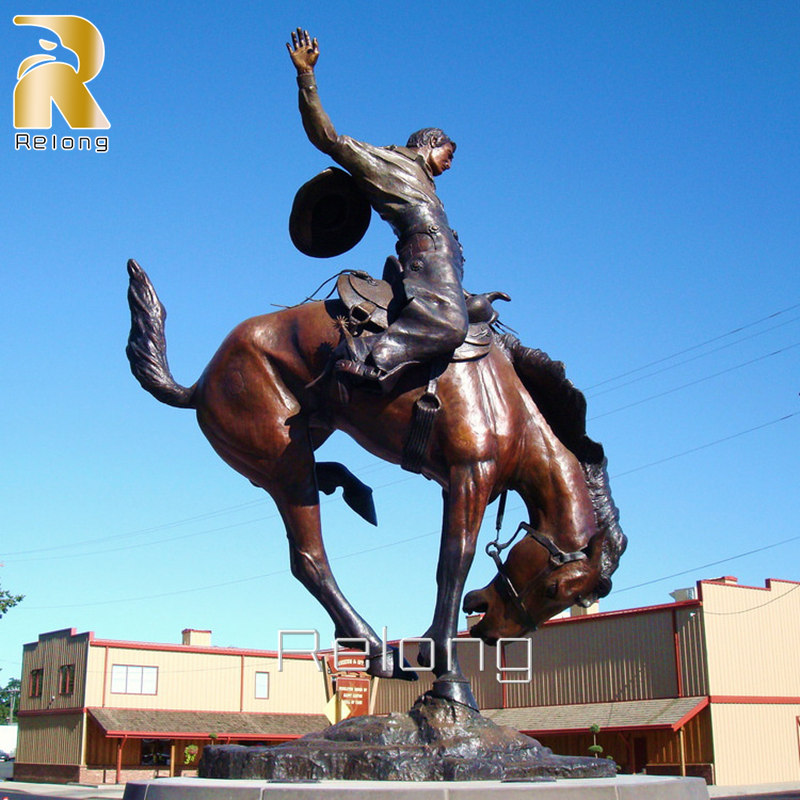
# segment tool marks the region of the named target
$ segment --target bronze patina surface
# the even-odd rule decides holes
[[[358,717],[341,722],[318,734],[307,735],[296,741],[272,747],[218,746],[205,747],[199,769],[199,777],[222,777],[234,779],[264,779],[290,782],[309,780],[452,781],[494,780],[553,780],[559,778],[615,777],[616,765],[608,759],[558,756],[535,740],[506,727],[499,726],[467,707],[425,695],[406,713],[394,713],[384,717]]]
[[[529,512],[518,541],[490,547],[499,571],[490,584],[467,595],[463,609],[484,614],[471,632],[491,645],[505,637],[518,637],[575,603],[587,604],[606,594],[626,542],[609,489],[604,449],[585,434],[585,398],[566,378],[563,365],[499,332],[491,300],[508,297],[499,292],[469,297],[462,289],[463,257],[432,180],[450,167],[456,145],[438,128],[414,133],[405,147],[378,148],[336,133],[319,101],[313,69],[320,54],[317,42],[299,28],[287,46],[297,71],[301,114],[309,139],[347,171],[372,208],[391,225],[397,237],[397,257],[388,258],[384,272],[391,289],[380,288],[365,272],[339,284],[343,299],[311,302],[244,321],[227,337],[193,387],[179,386],[172,376],[166,358],[165,311],[146,273],[134,260],[128,261],[131,329],[127,351],[132,371],[142,386],[164,404],[196,410],[198,423],[214,449],[231,467],[273,497],[289,538],[291,571],[331,615],[337,639],[360,640],[367,654],[366,672],[375,677],[413,680],[417,676],[403,665],[339,589],[327,558],[320,521],[319,494],[342,488],[345,501],[367,521],[377,522],[370,490],[341,463],[316,461],[315,452],[336,429],[346,432],[375,456],[418,472],[442,486],[443,510],[435,609],[417,660],[435,675],[434,687],[408,714],[386,718],[361,717],[261,756],[233,749],[230,767],[207,767],[217,775],[257,762],[274,764],[266,775],[317,776],[318,761],[325,776],[388,778],[419,762],[416,779],[502,776],[605,775],[614,767],[596,759],[559,759],[536,742],[483,719],[450,642],[456,637],[462,595],[487,504],[514,490]],[[337,227],[336,208],[325,208],[325,223]],[[470,316],[479,324],[464,347]]]

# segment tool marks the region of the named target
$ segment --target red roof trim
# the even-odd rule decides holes
[[[585,623],[597,619],[606,619],[614,617],[622,617],[646,613],[656,613],[691,607],[695,608],[701,606],[701,601],[698,599],[690,600],[626,609],[602,612],[573,617],[566,617],[549,620],[543,624],[547,626],[568,623]]]
[[[84,707],[70,707],[72,708],[58,709],[43,709],[39,710],[35,709],[21,710],[17,712],[17,717],[34,717],[43,716],[66,715],[70,715],[83,714],[87,709]]]
[[[247,711],[241,712],[237,710],[221,711],[217,710],[161,708],[148,707],[139,709],[129,707],[97,706],[80,709],[89,712],[96,710],[101,711],[144,711],[160,713],[200,713],[209,715],[216,714],[231,714],[253,716],[281,716],[304,717],[321,717],[325,714],[311,714],[299,712],[265,712]]]
[[[161,739],[198,739],[212,741],[207,730],[195,732],[143,731],[108,730],[102,729],[106,738],[113,737],[113,738],[126,737],[132,739],[156,738]],[[214,738],[221,740],[234,741],[232,740],[262,741],[266,740],[285,741],[299,739],[303,734],[264,734],[260,735],[246,734],[223,733]]]
[[[677,602],[673,602],[649,606],[600,612],[574,617],[565,617],[547,620],[543,625],[548,626],[567,623],[585,623],[593,620],[634,615],[644,613],[654,613],[684,608],[699,608],[702,604],[700,599],[693,599]],[[468,630],[457,634],[460,637],[470,635]],[[396,641],[390,643],[396,644]]]
[[[711,698],[705,697],[691,710],[671,726],[672,730],[676,732],[685,725],[709,704]]]
[[[635,726],[602,726],[601,732],[634,732],[646,730],[661,730],[668,731],[673,730],[672,726],[668,723],[659,723],[659,724]],[[533,737],[544,735],[581,735],[589,733],[588,728],[584,729],[566,728],[568,729],[522,729],[520,732]]]
[[[765,580],[765,586],[752,586],[728,582],[723,578],[702,580],[697,582],[699,588],[704,584],[710,584],[716,586],[724,586],[734,588],[762,591],[773,591],[772,583],[782,583],[796,585],[800,584],[800,582],[782,579],[769,578]]]
[[[59,634],[65,634],[71,638],[79,638],[88,636],[89,642],[91,642],[94,635],[92,632],[89,632],[78,634],[76,628],[67,628],[63,629],[59,629],[38,634],[38,640],[36,641],[24,644],[23,650],[37,647],[45,638],[54,638]]]
[[[682,716],[678,721],[673,723],[665,722],[660,722],[653,725],[603,725],[602,732],[617,733],[646,730],[676,731],[681,729],[691,719],[703,710],[709,704],[709,697],[704,697],[692,710]],[[531,736],[541,736],[549,734],[551,736],[569,734],[583,734],[588,731],[574,728],[528,728],[520,731]]]
[[[800,697],[764,696],[738,696],[712,695],[709,699],[711,703],[722,704],[764,704],[769,705],[773,704],[788,705],[795,705],[800,704]]]
[[[204,654],[261,657],[278,659],[278,651],[257,650],[208,646],[196,646],[112,640],[100,639],[89,640],[91,646],[107,648],[172,652],[199,653]],[[283,658],[287,660],[300,660],[313,661],[312,655],[290,653],[284,653]],[[318,650],[318,656],[322,655],[324,651]]]
[[[769,578],[765,581],[766,586],[771,587],[772,582],[779,583],[784,583],[796,585],[800,584],[800,581],[794,581],[786,579],[779,579]]]
[[[605,732],[626,732],[648,730],[670,730],[675,732],[681,728],[708,705],[713,698],[703,697],[690,711],[674,723],[664,723],[622,726],[604,725],[601,730]],[[556,735],[585,733],[587,731],[573,728],[559,729],[540,729],[524,729],[520,731],[532,736],[541,735]],[[597,703],[586,703],[584,704],[568,704],[571,705],[593,705]],[[513,707],[505,710],[515,710]]]

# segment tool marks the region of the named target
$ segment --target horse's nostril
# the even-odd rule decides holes
[[[464,612],[471,613],[485,613],[488,609],[488,603],[483,595],[481,590],[473,590],[464,597],[463,605],[462,607]]]

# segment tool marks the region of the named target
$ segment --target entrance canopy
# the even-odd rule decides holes
[[[218,712],[171,711],[127,709],[89,708],[88,712],[108,737],[183,739],[207,739],[212,736],[223,742],[227,740],[260,740],[291,739],[327,728],[328,722],[324,715],[282,714],[266,714]]]
[[[484,710],[482,713],[496,723],[530,734],[584,733],[595,723],[604,731],[651,730],[678,730],[709,704],[708,698],[703,696],[698,697],[676,698],[553,706],[528,707]]]

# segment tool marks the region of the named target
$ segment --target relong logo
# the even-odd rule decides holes
[[[93,24],[82,17],[59,15],[17,15],[13,20],[15,25],[43,27],[56,34],[62,46],[76,54],[78,59],[78,69],[49,52],[55,50],[59,43],[44,39],[38,41],[45,53],[37,53],[24,59],[19,66],[14,94],[14,128],[49,129],[52,125],[52,105],[56,106],[71,129],[109,129],[110,123],[86,85],[98,75],[104,62],[105,49],[101,34]]]

